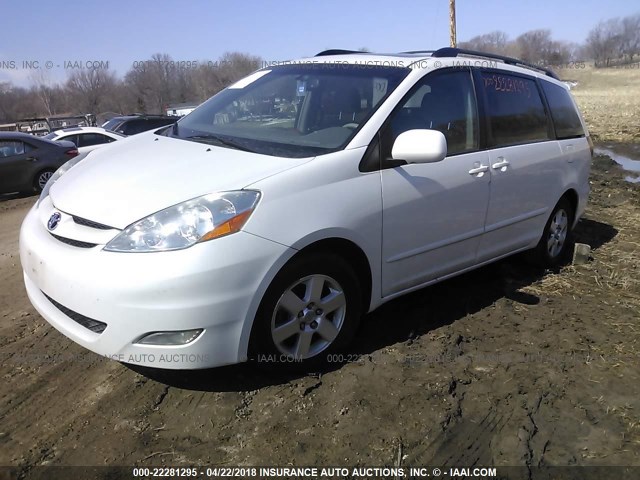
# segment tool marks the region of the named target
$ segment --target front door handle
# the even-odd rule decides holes
[[[471,175],[478,175],[476,176],[481,177],[485,174],[484,173],[488,171],[489,167],[486,165],[481,165],[471,169],[468,173]]]
[[[492,164],[492,168],[496,170],[506,171],[507,168],[510,164],[509,160],[508,162],[504,157],[498,157],[497,161],[498,160],[500,160],[496,163]]]

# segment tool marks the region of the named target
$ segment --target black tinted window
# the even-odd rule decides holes
[[[157,128],[169,125],[173,123],[175,123],[175,121],[164,119],[159,120],[149,121],[149,129]]]
[[[568,91],[562,87],[546,81],[541,81],[542,87],[548,102],[551,114],[555,127],[557,138],[562,139],[583,136],[585,133],[577,111]]]
[[[392,138],[387,141],[391,144],[399,134],[412,129],[431,129],[441,131],[446,137],[448,155],[472,151],[478,149],[478,127],[476,102],[470,72],[466,71],[455,71],[428,75],[419,82],[401,108],[394,113],[389,123],[391,130]]]
[[[485,93],[488,105],[488,111],[493,139],[493,146],[505,146],[549,139],[548,122],[543,103],[534,80],[518,76],[501,73],[483,72],[481,86]]]
[[[154,124],[149,121],[145,119],[141,119],[137,120],[133,120],[126,123],[116,130],[123,130],[125,135],[132,135],[144,132],[150,130],[154,128]]]
[[[109,138],[101,134],[93,133],[88,133],[84,134],[79,134],[79,144],[76,145],[79,147],[84,147],[96,145],[106,143],[111,140]]]
[[[120,131],[127,135],[131,135],[139,133],[145,130],[146,123],[142,122],[138,120],[134,120],[126,122],[118,127],[115,131]]]

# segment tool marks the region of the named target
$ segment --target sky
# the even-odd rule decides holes
[[[135,62],[148,59],[155,53],[167,53],[179,61],[217,59],[226,51],[239,51],[260,56],[265,61],[279,61],[311,55],[328,48],[358,49],[363,46],[374,52],[392,52],[433,49],[449,45],[448,0],[276,0],[66,0],[62,3],[43,0],[0,0],[0,81],[11,81],[14,85],[29,86],[38,66],[51,82],[63,81],[72,69],[90,62],[109,62],[109,68],[123,76]],[[528,30],[541,28],[550,29],[555,39],[582,43],[591,28],[601,20],[640,13],[640,0],[457,0],[457,33],[459,41],[496,30],[505,31],[511,39]]]

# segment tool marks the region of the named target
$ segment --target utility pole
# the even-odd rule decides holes
[[[456,19],[455,0],[450,0],[450,45],[453,49],[457,47],[456,28]]]

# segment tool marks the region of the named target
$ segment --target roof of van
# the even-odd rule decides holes
[[[346,64],[374,66],[391,66],[411,68],[426,61],[425,67],[437,67],[454,65],[489,66],[496,68],[506,67],[505,69],[513,71],[519,71],[530,74],[535,73],[539,76],[547,76],[559,82],[557,74],[544,66],[532,64],[520,59],[491,53],[455,48],[446,47],[435,50],[424,50],[382,54],[358,51],[338,49],[333,49],[322,51],[314,56],[286,62],[274,62],[274,65],[285,64],[341,63]]]

